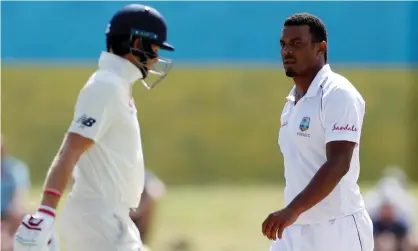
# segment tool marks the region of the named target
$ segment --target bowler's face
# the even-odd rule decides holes
[[[294,77],[301,76],[310,68],[316,63],[317,56],[318,50],[317,45],[313,43],[313,39],[310,30],[309,26],[305,25],[301,25],[299,26],[285,26],[282,31],[282,34],[280,42],[281,50],[281,54],[285,71],[288,77]]]

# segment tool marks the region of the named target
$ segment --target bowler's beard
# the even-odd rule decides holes
[[[285,73],[287,77],[293,78],[298,76],[298,73],[292,69],[285,69]]]

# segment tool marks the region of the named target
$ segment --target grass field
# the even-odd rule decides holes
[[[270,243],[261,233],[261,224],[265,217],[272,211],[278,209],[282,206],[282,187],[278,186],[218,186],[214,187],[192,186],[169,187],[167,195],[160,202],[154,224],[154,229],[152,237],[152,247],[154,251],[161,251],[184,250],[172,248],[175,243],[183,240],[189,243],[190,247],[187,251],[268,251]],[[39,190],[34,190],[31,197],[31,205],[36,206],[39,200]],[[414,193],[418,198],[418,186],[415,185]],[[364,193],[368,186],[362,186]]]
[[[291,85],[280,69],[274,68],[179,68],[173,71],[163,85],[148,93],[139,85],[134,93],[140,112],[140,119],[146,165],[155,171],[167,184],[255,184],[275,184],[282,179],[282,157],[277,146],[277,131],[280,124],[280,113]],[[152,241],[154,251],[174,251],[170,247],[181,239],[191,244],[189,251],[267,251],[271,243],[261,235],[261,224],[267,214],[282,207],[282,188],[278,186],[170,186],[167,196],[159,204]],[[30,65],[26,66],[8,66],[2,68],[2,131],[5,135],[10,152],[23,160],[29,165],[33,182],[37,184],[42,181],[54,155],[71,120],[75,100],[79,90],[95,67],[79,67]],[[362,180],[375,180],[386,164],[398,164],[403,167],[409,167],[409,177],[418,177],[416,165],[408,164],[408,159],[415,155],[418,148],[412,145],[416,141],[416,117],[413,111],[416,92],[413,85],[418,77],[418,71],[405,69],[352,69],[340,67],[337,71],[348,77],[366,98],[367,108],[363,131],[361,152]],[[34,189],[31,198],[31,208],[39,204],[39,190]],[[418,198],[418,187],[414,191]]]
[[[224,183],[273,183],[282,177],[282,157],[277,146],[278,129],[280,124],[280,114],[291,86],[291,80],[285,77],[280,67],[252,68],[226,67],[177,67],[161,85],[151,91],[147,91],[138,83],[134,92],[139,112],[144,149],[145,163],[168,183],[174,185]],[[95,67],[73,66],[18,65],[2,67],[2,132],[6,137],[9,150],[28,164],[31,169],[31,177],[34,182],[41,182],[52,159],[72,118],[75,100],[80,89],[93,71]],[[414,165],[408,163],[408,159],[416,154],[416,147],[411,145],[416,137],[416,123],[411,120],[416,117],[411,108],[418,106],[412,103],[414,76],[418,79],[418,72],[406,69],[378,68],[355,69],[336,66],[336,71],[348,77],[362,93],[367,103],[361,146],[362,180],[375,180],[384,165],[397,164],[408,169],[408,174],[418,180],[418,174]]]

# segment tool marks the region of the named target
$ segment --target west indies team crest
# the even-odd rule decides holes
[[[300,130],[303,132],[309,129],[310,121],[311,120],[310,117],[303,117],[301,122],[299,126]]]

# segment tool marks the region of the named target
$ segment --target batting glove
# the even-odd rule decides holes
[[[31,215],[26,215],[23,219],[21,223],[16,232],[14,240],[14,251],[44,251],[49,249],[48,245],[52,242],[51,238],[54,237],[54,229],[53,229],[56,211],[55,209],[45,206],[41,206],[35,214]]]

